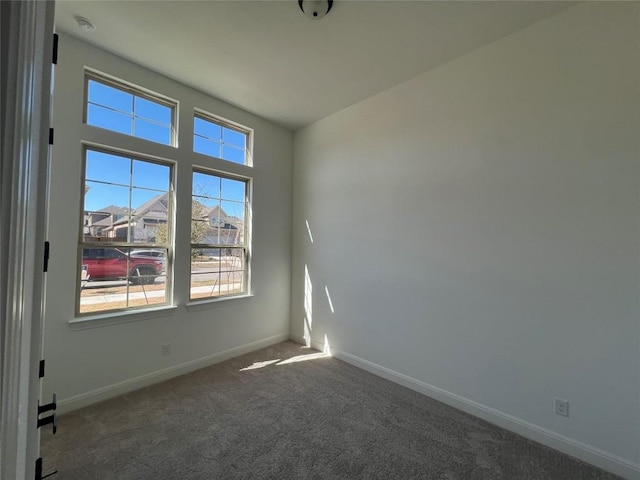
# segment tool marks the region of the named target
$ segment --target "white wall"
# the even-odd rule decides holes
[[[327,341],[341,357],[544,442],[628,476],[637,475],[640,449],[639,212],[640,55],[638,3],[585,3],[424,74],[296,132],[294,139],[294,242],[292,300],[292,334],[299,339],[304,335],[304,272],[307,265],[312,285],[312,340],[319,345]],[[554,396],[570,401],[570,418],[553,414]],[[335,313],[331,312],[325,289],[330,293]],[[312,244],[304,221],[310,222]]]
[[[44,398],[56,391],[64,411],[248,350],[286,339],[289,335],[292,168],[292,133],[287,130],[63,34],[60,39],[59,62],[56,68],[54,116],[55,138],[51,179],[50,218],[49,238],[52,249],[47,287],[45,354],[47,364]],[[81,140],[110,145],[116,136],[133,151],[150,151],[157,156],[177,161],[177,195],[187,199],[177,213],[177,232],[190,230],[190,176],[193,163],[245,173],[242,167],[191,153],[194,106],[254,129],[253,206],[253,232],[252,297],[228,300],[187,309],[189,282],[189,235],[179,235],[176,247],[174,310],[135,314],[80,324],[69,323],[74,317],[77,264],[76,254],[79,235],[82,184],[81,177]],[[83,69],[85,65],[180,101],[179,144],[187,147],[178,149],[123,136],[82,124],[83,100]],[[171,356],[161,356],[161,344],[171,343]]]

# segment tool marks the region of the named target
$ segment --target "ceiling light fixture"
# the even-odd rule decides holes
[[[79,16],[74,17],[80,29],[86,32],[91,32],[95,30],[96,28],[94,24],[93,24],[87,19],[83,17]]]
[[[333,0],[298,0],[298,3],[301,10],[305,15],[313,19],[319,19],[325,16],[331,9],[333,4]]]

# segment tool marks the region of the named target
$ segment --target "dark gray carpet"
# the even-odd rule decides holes
[[[263,367],[243,370],[257,362],[281,361],[302,355],[318,353],[292,342],[285,342],[157,385],[61,416],[57,436],[52,436],[46,428],[42,437],[42,453],[45,463],[45,473],[58,468],[57,480],[91,480],[302,479],[536,479],[581,480],[618,478],[600,470],[332,358],[320,358],[283,364],[265,363]]]

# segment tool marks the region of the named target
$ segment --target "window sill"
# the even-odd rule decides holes
[[[94,328],[151,319],[155,318],[168,316],[172,314],[174,310],[178,308],[177,306],[169,305],[146,309],[142,310],[124,311],[79,317],[69,320],[68,324],[75,330]]]
[[[232,296],[228,296],[212,299],[200,300],[187,302],[185,305],[189,311],[194,311],[206,309],[211,308],[215,304],[220,304],[228,302],[234,300],[240,300],[250,298],[254,296],[253,294],[241,294],[243,295]]]

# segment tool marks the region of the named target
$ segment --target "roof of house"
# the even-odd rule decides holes
[[[131,213],[134,218],[145,217],[160,217],[165,218],[168,211],[168,193],[163,193],[152,198],[138,207]]]
[[[111,205],[108,206],[104,207],[94,211],[88,211],[87,214],[101,214],[120,215],[129,214],[129,209],[125,207],[122,207]]]
[[[102,226],[109,227],[113,225],[113,224],[120,223],[128,221],[129,217],[129,215],[124,215],[124,216],[116,221],[113,221],[112,218],[108,217],[98,221],[92,223],[93,226]]]
[[[225,211],[218,205],[215,206],[210,208],[205,211],[205,215],[209,218],[214,216],[217,218],[226,219],[227,215]]]

